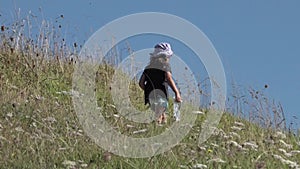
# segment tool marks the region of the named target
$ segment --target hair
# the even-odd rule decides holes
[[[169,58],[164,55],[162,55],[160,56],[154,57],[150,57],[150,61],[149,66],[155,68],[162,69],[169,65]]]
[[[153,65],[157,64],[161,65],[160,64],[164,65],[169,63],[169,58],[163,55],[159,56],[153,57],[150,57],[150,61],[149,65]]]

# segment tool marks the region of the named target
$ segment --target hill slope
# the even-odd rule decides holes
[[[169,151],[151,158],[138,159],[121,157],[105,152],[86,135],[79,123],[73,107],[71,98],[72,94],[71,89],[73,65],[74,61],[60,58],[46,59],[42,57],[28,55],[7,50],[3,50],[0,54],[0,146],[0,168],[140,168],[243,168],[300,168],[300,139],[294,135],[263,128],[227,113],[223,115],[219,125],[212,136],[204,143],[198,146],[197,141],[205,115],[199,115],[194,126],[183,140]],[[99,67],[97,78],[97,91],[98,105],[103,107],[107,121],[126,134],[137,137],[146,137],[162,132],[171,125],[172,121],[163,127],[157,127],[153,124],[136,124],[125,119],[121,116],[115,115],[119,113],[115,110],[109,94],[109,88],[107,84],[113,71],[108,65]],[[133,84],[131,90],[132,96],[136,96],[134,104],[141,109],[145,109],[141,103],[143,99],[137,86]],[[142,128],[147,128],[147,131],[138,133]]]

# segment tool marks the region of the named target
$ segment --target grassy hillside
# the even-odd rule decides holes
[[[195,124],[185,138],[177,145],[165,153],[149,158],[125,158],[106,152],[91,140],[84,131],[77,118],[72,101],[72,76],[75,59],[71,57],[73,50],[77,51],[77,44],[73,45],[74,49],[68,46],[65,41],[49,30],[53,26],[47,22],[42,22],[39,36],[34,40],[23,36],[26,29],[21,28],[22,23],[17,22],[10,28],[1,25],[0,41],[0,168],[110,168],[134,168],[138,169],[167,168],[240,168],[244,169],[253,168],[300,168],[300,140],[298,136],[274,129],[273,125],[265,126],[258,125],[232,115],[230,112],[224,113],[218,127],[210,138],[203,145],[198,145],[199,133],[208,110],[202,110],[205,114],[199,114]],[[156,135],[163,132],[169,128],[174,121],[170,121],[162,127],[152,123],[148,124],[140,124],[132,122],[119,115],[112,100],[109,83],[114,69],[106,64],[99,66],[96,78],[96,93],[98,105],[102,107],[103,113],[110,125],[127,135],[134,137],[147,137]],[[148,109],[143,104],[142,92],[133,80],[130,87],[130,99],[138,109],[143,110]],[[272,125],[272,121],[267,116],[262,118]]]
[[[71,77],[73,69],[73,62],[59,58],[45,59],[41,57],[28,55],[7,50],[2,50],[0,57],[0,93],[0,164],[1,168],[267,168],[299,168],[300,160],[300,139],[293,135],[261,127],[233,116],[228,113],[224,114],[219,125],[211,138],[200,146],[197,145],[197,140],[205,115],[199,115],[191,131],[177,146],[162,154],[151,158],[139,159],[119,157],[104,151],[86,136],[79,123],[73,108],[71,97]],[[113,70],[108,66],[100,66],[98,73],[97,92],[98,104],[104,107],[107,119],[111,125],[115,125],[126,134],[139,137],[149,136],[149,132],[154,133],[163,132],[170,124],[160,127],[155,127],[155,124],[135,124],[120,117],[112,115],[118,113],[113,107],[110,99],[108,88],[104,83],[108,83]],[[137,97],[135,105],[142,105],[142,96],[138,87],[133,84],[131,89],[132,95]],[[146,127],[148,131],[137,134],[133,132]]]

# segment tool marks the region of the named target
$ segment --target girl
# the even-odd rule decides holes
[[[166,116],[166,112],[168,107],[168,86],[170,86],[175,94],[175,101],[181,102],[181,97],[179,91],[176,86],[172,78],[171,69],[169,62],[169,60],[173,53],[170,44],[166,43],[160,43],[154,46],[154,53],[150,53],[150,61],[149,65],[145,67],[144,71],[139,81],[139,86],[144,90],[145,104],[150,104],[151,109],[155,112],[156,118],[158,124],[165,123],[167,122]]]

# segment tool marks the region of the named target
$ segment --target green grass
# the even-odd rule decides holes
[[[66,61],[59,62],[55,59],[44,60],[20,53],[2,52],[0,56],[0,131],[0,168],[131,168],[193,168],[202,164],[209,168],[292,168],[288,161],[280,160],[277,154],[286,160],[300,164],[300,153],[289,153],[300,149],[299,137],[292,134],[285,133],[281,135],[276,131],[268,128],[264,128],[237,117],[233,116],[229,113],[224,113],[216,131],[204,144],[198,145],[198,138],[205,115],[199,115],[193,127],[185,138],[177,145],[165,153],[149,158],[126,158],[111,154],[111,160],[104,160],[105,151],[97,145],[86,135],[78,121],[69,92],[72,86],[73,63]],[[170,126],[172,121],[163,127],[158,127],[154,124],[136,124],[122,117],[112,116],[118,113],[113,106],[109,90],[110,77],[115,71],[107,65],[99,67],[97,78],[97,95],[98,105],[104,108],[106,119],[111,125],[119,128],[123,133],[133,137],[149,137],[160,133]],[[143,110],[147,108],[143,104],[143,99],[141,92],[136,83],[132,82],[130,90],[133,103],[138,109]],[[132,132],[146,127],[148,131],[140,134],[132,134]],[[127,128],[128,124],[133,125],[133,128]],[[251,143],[253,147],[246,144]]]
[[[52,29],[62,29],[58,25],[43,21],[40,27],[40,31],[34,40],[26,36],[26,32],[30,32],[30,25],[25,25],[21,19],[10,27],[1,24],[0,42],[0,168],[31,168],[109,168],[113,169],[120,168],[154,169],[193,168],[240,168],[244,169],[253,168],[264,168],[277,169],[299,168],[300,160],[300,140],[299,135],[273,129],[285,123],[277,123],[267,118],[269,114],[259,114],[259,117],[264,116],[256,122],[251,118],[251,122],[233,115],[233,111],[224,113],[217,128],[209,139],[202,144],[198,145],[199,134],[202,130],[202,125],[209,110],[203,110],[206,115],[198,115],[194,125],[181,142],[169,150],[159,155],[147,158],[127,158],[111,154],[100,147],[88,136],[80,124],[72,100],[72,75],[74,71],[75,58],[71,59],[71,53],[76,53],[79,48],[67,46],[65,41],[60,36],[58,31],[54,34]],[[118,112],[113,102],[110,83],[115,70],[107,64],[99,65],[95,80],[97,104],[102,108],[102,114],[107,122],[122,133],[131,137],[142,138],[154,136],[164,132],[174,123],[171,119],[162,127],[153,123],[145,124],[133,122],[122,116],[115,116]],[[132,80],[129,87],[129,95],[131,103],[140,111],[144,111],[149,108],[143,104],[143,94],[136,81]],[[252,101],[246,103],[259,112],[266,110],[273,111],[272,105],[257,91],[251,91],[254,97]],[[147,131],[137,134],[133,133],[146,127]],[[274,116],[281,117],[280,112],[274,112]],[[172,112],[172,101],[170,101],[170,112]],[[265,103],[268,107],[262,107]]]

